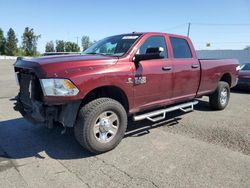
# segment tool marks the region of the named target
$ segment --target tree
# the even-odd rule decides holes
[[[79,52],[80,50],[80,48],[76,43],[68,41],[68,42],[65,43],[65,51],[68,52]]]
[[[82,36],[81,41],[82,46],[83,50],[83,51],[90,47],[92,44],[92,42],[91,42],[89,37],[87,36]]]
[[[8,55],[12,56],[16,54],[17,50],[17,45],[18,39],[16,37],[14,30],[11,28],[10,28],[7,34],[7,37],[5,47],[5,51],[6,55]]]
[[[19,47],[17,53],[16,52],[15,56],[25,56],[26,55],[24,49],[21,47]]]
[[[53,41],[50,41],[46,43],[45,52],[55,52],[54,43]]]
[[[37,43],[38,39],[42,36],[41,35],[37,35],[34,33],[34,29],[32,28],[26,27],[23,34],[22,38],[23,42],[22,43],[22,47],[25,52],[25,55],[30,56],[38,55],[37,54]]]
[[[246,50],[250,50],[250,46],[247,46],[243,49]]]
[[[5,48],[6,42],[3,31],[0,27],[0,55],[5,54]]]
[[[56,43],[56,52],[64,52],[65,50],[65,42],[62,40],[57,40]]]

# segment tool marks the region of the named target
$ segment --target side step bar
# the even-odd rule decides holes
[[[138,121],[142,120],[147,119],[150,121],[154,122],[159,121],[165,119],[166,115],[166,113],[173,111],[180,110],[184,112],[188,112],[193,111],[193,109],[194,105],[198,104],[198,101],[191,101],[193,102],[189,102],[185,103],[170,107],[163,109],[158,110],[150,112],[140,115],[134,116],[133,119],[134,121]]]

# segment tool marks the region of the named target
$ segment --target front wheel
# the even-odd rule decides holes
[[[228,83],[223,81],[220,81],[218,84],[217,88],[214,93],[212,93],[209,97],[209,102],[212,109],[219,110],[223,110],[227,105],[229,101],[230,95],[230,88]]]
[[[111,150],[117,146],[123,137],[125,133],[127,125],[127,114],[125,110],[122,105],[118,102],[112,99],[108,98],[101,98],[94,100],[82,107],[82,108],[79,112],[76,124],[74,128],[75,137],[80,144],[85,148],[90,151],[94,153],[102,153]]]

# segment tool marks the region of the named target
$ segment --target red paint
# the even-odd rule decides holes
[[[235,86],[238,73],[235,68],[239,65],[237,60],[198,60],[193,46],[189,38],[176,35],[161,33],[144,33],[140,39],[134,45],[127,54],[120,58],[95,55],[73,55],[51,56],[38,58],[34,58],[16,63],[16,67],[29,68],[36,70],[38,78],[49,78],[53,77],[68,78],[77,86],[80,91],[77,96],[71,97],[43,97],[46,104],[60,104],[78,99],[82,99],[91,91],[96,88],[103,86],[115,86],[123,90],[127,97],[129,102],[129,112],[134,113],[139,111],[171,104],[193,99],[196,97],[209,94],[215,90],[219,81],[223,75],[227,73],[231,76],[232,82],[231,87]],[[168,59],[150,60],[140,62],[139,68],[137,68],[132,60],[137,50],[144,41],[149,37],[155,35],[165,37],[168,50]],[[187,40],[191,48],[193,58],[189,59],[174,59],[172,48],[169,38],[169,35]],[[126,83],[129,78],[135,79],[135,76],[146,76],[147,81],[146,84],[135,85],[130,83]],[[172,67],[172,71],[166,71],[162,70],[163,65]],[[193,70],[192,66],[194,64],[199,66]]]

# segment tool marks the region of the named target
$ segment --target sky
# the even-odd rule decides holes
[[[191,23],[190,28],[190,36],[196,49],[241,49],[250,44],[250,0],[208,0],[204,1],[200,0],[176,0],[172,1],[164,0],[128,0],[124,1],[112,0],[101,1],[95,0],[88,1],[80,0],[4,0],[0,0],[0,26],[6,34],[10,27],[14,29],[19,40],[19,45],[21,45],[21,37],[25,27],[33,28],[36,34],[40,34],[41,38],[38,41],[38,52],[44,52],[46,42],[53,40],[63,40],[76,42],[80,45],[80,37],[84,35],[90,36],[91,40],[99,40],[105,37],[117,34],[128,33],[135,31],[140,32],[155,31],[187,35],[188,23]],[[205,46],[210,42],[210,47]]]

